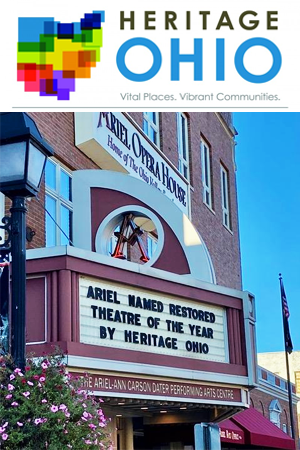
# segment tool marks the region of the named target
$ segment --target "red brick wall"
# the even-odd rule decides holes
[[[39,112],[40,113],[30,113],[44,137],[52,146],[55,152],[55,157],[72,170],[85,169],[96,169],[99,167],[94,163],[83,153],[79,149],[75,147],[74,140],[75,142],[74,127],[74,112],[66,112],[56,113],[47,112],[43,113]]]
[[[215,113],[188,113],[189,121],[190,151],[190,164],[192,176],[191,180],[193,188],[191,193],[192,221],[200,232],[209,250],[216,273],[218,284],[241,289],[241,277],[238,220],[237,215],[236,188],[234,165],[232,155],[232,142],[223,125]],[[70,112],[55,113],[46,112],[44,113],[30,113],[44,137],[53,146],[56,158],[72,170],[83,169],[93,169],[98,167],[74,145],[74,114]],[[212,166],[214,201],[214,214],[203,202],[200,145],[200,137],[201,133],[206,139],[212,148]],[[178,162],[176,114],[172,113],[160,113],[161,149],[170,160],[177,166]],[[36,234],[32,243],[28,245],[29,248],[45,246],[45,214],[40,204],[33,198],[28,204],[28,225],[33,228]],[[225,228],[222,223],[221,189],[220,180],[220,164],[221,160],[229,171],[232,233]],[[135,112],[130,114],[142,128],[142,112]],[[44,204],[44,184],[42,186],[39,197]],[[226,121],[230,122],[231,116],[226,117]]]
[[[215,113],[185,113],[189,118],[189,131],[191,182],[193,189],[191,193],[192,221],[202,236],[209,250],[215,270],[218,284],[240,289],[242,284],[241,273],[237,203],[236,180],[232,149],[232,141],[221,122]],[[176,113],[172,113],[160,113],[161,138],[160,147],[164,154],[178,167],[177,134]],[[211,147],[212,155],[213,198],[214,214],[203,202],[200,142],[201,134],[207,140]],[[222,217],[221,190],[220,165],[221,161],[229,172],[232,233],[223,226]],[[142,128],[142,112],[129,113]],[[231,120],[231,114],[223,118],[228,124]]]
[[[282,409],[282,413],[280,415],[280,426],[282,430],[283,423],[287,424],[287,428],[290,433],[290,423],[289,406],[288,399],[282,401],[282,399],[262,391],[259,389],[255,389],[250,394],[252,406],[261,413],[267,418],[270,419],[269,407],[272,400],[277,399]],[[295,404],[293,408],[294,414],[294,419],[296,430],[295,436],[298,436],[297,410],[296,405]]]
[[[54,150],[56,159],[60,161],[71,170],[86,169],[95,169],[99,167],[78,149],[74,146],[74,116],[73,112],[52,113],[46,112],[38,113],[30,113],[44,138],[50,143]],[[26,203],[28,208],[27,221],[27,225],[31,227],[36,233],[32,242],[27,244],[28,248],[45,247],[45,213],[41,205],[34,199]],[[44,182],[43,181],[38,198],[44,205],[45,191]]]

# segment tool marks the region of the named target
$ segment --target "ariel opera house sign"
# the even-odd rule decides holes
[[[146,408],[159,408],[160,403],[183,406],[187,403],[197,409],[203,421],[217,420],[249,406],[249,391],[256,383],[255,342],[255,318],[254,297],[248,293],[217,285],[213,264],[204,241],[186,215],[186,185],[173,166],[169,165],[125,116],[117,113],[113,115],[85,113],[83,118],[76,113],[76,144],[101,166],[112,170],[80,170],[73,173],[73,246],[28,250],[27,315],[28,352],[49,352],[50,345],[59,345],[68,355],[68,369],[82,377],[82,383],[97,396],[102,396],[109,407],[118,408],[126,404],[127,412],[139,410],[142,401]],[[128,215],[137,223],[154,233],[157,241],[152,255],[142,264],[114,257],[112,241],[121,234],[120,226]],[[139,173],[144,173],[156,183],[156,189]],[[176,184],[176,188],[168,189],[167,178]],[[130,158],[134,159],[137,170],[130,166]],[[127,238],[127,246],[137,242]],[[125,154],[129,156],[127,166],[124,158]]]
[[[75,144],[102,168],[127,173],[141,180],[157,189],[169,198],[184,212],[188,215],[188,195],[187,182],[173,165],[167,160],[163,154],[147,137],[141,129],[137,128],[130,117],[122,113],[114,112],[81,113],[77,112],[75,115]]]

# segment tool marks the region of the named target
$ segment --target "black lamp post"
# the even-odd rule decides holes
[[[53,150],[42,137],[33,119],[25,113],[0,113],[0,191],[12,199],[11,217],[6,219],[6,228],[10,235],[10,248],[12,259],[12,285],[10,330],[11,334],[11,351],[15,364],[22,369],[25,365],[25,302],[26,280],[26,198],[36,196],[39,190],[42,177],[46,163],[47,157],[53,155]]]

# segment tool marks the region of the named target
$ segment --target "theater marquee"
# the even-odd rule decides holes
[[[110,283],[106,281],[80,277],[80,339],[81,343],[135,351],[220,362],[229,362],[225,308],[203,304],[187,299],[182,300],[178,298],[133,287],[129,287],[116,283]]]

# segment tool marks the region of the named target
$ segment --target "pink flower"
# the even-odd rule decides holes
[[[9,394],[4,398],[8,399],[12,398],[12,394]]]
[[[18,374],[19,373],[21,373],[21,369],[17,368],[13,371]]]
[[[94,430],[95,428],[96,430],[96,426],[95,425],[91,423],[90,425],[89,423],[89,427]]]
[[[2,438],[4,441],[8,439],[8,435],[5,433],[3,433],[2,436]]]
[[[67,406],[65,404],[61,404],[59,407],[59,409],[63,411],[67,410]]]
[[[3,426],[3,428],[6,428],[8,426],[8,422],[5,422]]]
[[[41,365],[43,369],[47,369],[48,367],[48,366],[44,361]]]
[[[58,411],[58,407],[56,405],[52,405],[50,409],[51,409],[51,412],[56,413]]]
[[[27,383],[29,386],[33,386],[34,385],[31,381],[27,381]]]
[[[15,389],[15,387],[13,385],[9,384],[8,385],[8,390],[11,391]]]
[[[33,379],[38,380],[39,379],[39,375],[33,375]]]
[[[89,417],[89,413],[85,411],[83,413],[83,417],[88,418]]]
[[[40,379],[40,382],[44,382],[45,381],[45,377],[41,376],[43,377],[40,377],[39,381]]]
[[[23,425],[23,423],[21,422],[17,422],[17,425],[20,427],[24,426]]]
[[[27,392],[22,393],[23,396],[27,398],[30,396],[30,392],[29,391],[25,391]]]
[[[45,403],[47,403],[47,401],[48,400],[44,399],[40,402]]]
[[[85,409],[87,406],[84,402],[82,405]]]
[[[70,413],[69,412],[65,412],[65,417],[69,418],[70,417]]]
[[[88,445],[91,445],[92,443],[92,441],[88,440],[83,441]]]
[[[10,380],[11,382],[14,378],[15,380],[15,375],[11,374],[10,376]]]
[[[0,427],[0,434],[2,434],[5,430],[6,432],[5,428],[6,427]]]
[[[37,425],[44,422],[43,421],[41,418],[36,418],[34,421],[35,424]]]
[[[13,402],[12,401],[11,406],[17,406],[20,405],[16,402]]]

